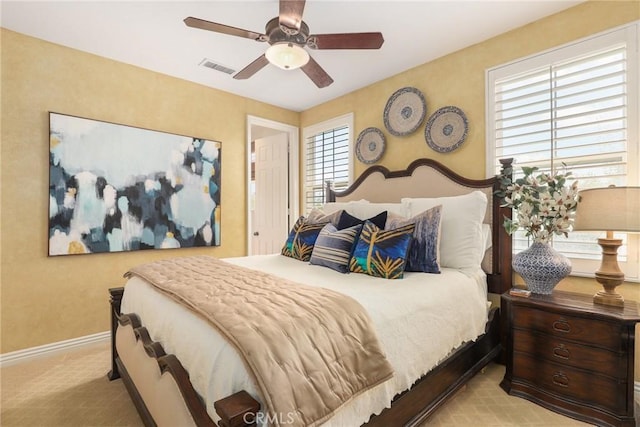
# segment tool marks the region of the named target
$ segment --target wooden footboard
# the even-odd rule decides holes
[[[112,368],[108,375],[109,380],[122,378],[136,408],[146,426],[166,425],[171,426],[216,426],[206,411],[206,406],[191,384],[188,374],[175,355],[167,354],[159,343],[153,341],[135,314],[121,314],[120,306],[124,288],[109,288],[112,329],[111,333],[112,359]],[[215,410],[221,419],[219,423],[219,427],[254,426],[255,414],[260,410],[260,404],[244,390],[214,403]],[[118,348],[126,348],[126,354],[119,354]],[[134,365],[132,372],[128,371],[127,364]]]
[[[166,355],[160,344],[152,341],[136,315],[128,314],[122,315],[120,311],[121,300],[124,288],[109,289],[112,326],[112,368],[108,375],[110,380],[122,378],[141,417],[147,426],[176,424],[178,418],[179,425],[216,426],[207,413],[206,406],[189,381],[189,375],[174,355]],[[433,370],[415,383],[411,389],[397,396],[393,401],[392,406],[370,420],[366,426],[417,426],[427,418],[472,377],[500,354],[500,331],[499,310],[494,308],[490,313],[484,335],[474,342],[466,344],[453,353]],[[214,403],[215,411],[221,418],[220,427],[252,426],[261,405],[247,393],[242,391]],[[129,372],[125,358],[138,369],[155,370],[150,376],[157,379],[152,385],[135,383],[135,372]],[[161,412],[175,418],[168,424],[166,419],[154,420],[153,412]],[[138,347],[126,356],[118,353],[119,342],[128,348]],[[157,409],[158,404],[147,400],[158,400],[163,408]],[[177,402],[172,408],[171,402]]]

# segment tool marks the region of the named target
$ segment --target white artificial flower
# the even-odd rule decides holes
[[[524,177],[510,183],[506,187],[503,206],[515,209],[515,220],[506,220],[505,227],[512,232],[516,229],[524,229],[527,236],[531,236],[535,241],[548,242],[553,235],[567,235],[571,230],[579,198],[578,193],[578,184],[576,180],[569,186],[559,186],[559,182],[564,181],[571,173],[562,174],[558,173],[554,174],[542,173],[534,175],[538,168],[526,169]]]

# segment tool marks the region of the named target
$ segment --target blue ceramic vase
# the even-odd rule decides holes
[[[571,270],[571,264],[568,258],[558,252],[548,243],[534,242],[529,248],[513,256],[512,264],[513,270],[522,277],[527,287],[532,293],[541,294],[551,294],[553,290],[560,280],[570,274]]]

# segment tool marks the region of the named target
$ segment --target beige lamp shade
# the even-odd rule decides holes
[[[573,229],[577,231],[607,231],[630,232],[640,232],[640,187],[616,187],[612,187],[583,190],[579,192],[580,198],[577,208]]]

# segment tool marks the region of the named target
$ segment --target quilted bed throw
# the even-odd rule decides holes
[[[237,266],[206,256],[167,259],[140,265],[127,272],[125,276],[136,275],[146,280],[178,302],[201,314],[238,350],[260,390],[267,418],[273,425],[302,426],[315,426],[327,420],[336,410],[359,394],[391,378],[393,371],[382,350],[368,315],[362,306],[352,298],[330,290],[294,283],[269,274]]]

